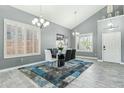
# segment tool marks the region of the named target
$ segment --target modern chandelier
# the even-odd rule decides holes
[[[81,34],[75,30],[76,31],[72,32],[73,37],[74,36],[77,36]],[[75,19],[75,24],[76,22],[76,17],[77,11],[74,11]]]
[[[37,17],[32,20],[32,24],[36,26],[41,28],[41,29],[46,27],[50,25],[50,22],[42,17],[41,14],[42,16],[41,11],[41,5],[40,8],[40,13],[39,17]]]

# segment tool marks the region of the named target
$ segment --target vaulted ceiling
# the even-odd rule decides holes
[[[106,6],[102,5],[44,5],[40,6],[36,5],[15,5],[13,6],[12,4],[12,7],[14,7],[23,11],[27,12],[36,16],[39,16],[41,13],[43,17],[48,20],[55,23],[70,29],[72,29],[82,22],[89,18],[91,16],[104,7]],[[77,11],[77,13],[75,16],[74,11]]]

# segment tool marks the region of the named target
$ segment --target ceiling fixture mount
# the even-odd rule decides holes
[[[41,14],[41,5],[40,7],[40,13],[39,18],[37,17],[32,20],[32,24],[36,26],[41,28],[46,27],[50,25],[50,22],[42,17]]]
[[[113,24],[112,19],[110,19],[108,23],[106,28],[103,28],[111,31],[114,31],[115,29],[119,29],[119,26],[118,25],[114,25],[114,22]]]
[[[113,25],[111,18],[110,21],[108,24],[108,30],[113,30],[117,28],[118,28],[118,26],[114,26],[114,23]]]

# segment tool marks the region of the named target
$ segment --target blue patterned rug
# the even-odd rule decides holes
[[[51,88],[55,88],[59,87],[62,88],[66,86],[79,76],[79,75],[94,63],[90,62],[86,62],[79,60],[71,60],[67,62],[64,63],[66,64],[62,67],[56,67],[56,63],[54,62],[55,63],[49,62],[47,62],[36,65],[20,68],[18,69],[22,72],[28,77],[31,79],[37,84],[41,87]]]

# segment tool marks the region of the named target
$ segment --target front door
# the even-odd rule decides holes
[[[102,47],[102,53],[103,61],[112,62],[120,63],[121,61],[121,32],[110,32],[106,33],[103,33],[102,36],[102,45],[103,49]]]

